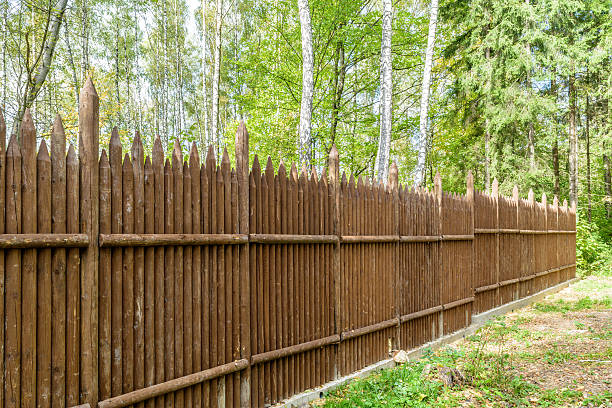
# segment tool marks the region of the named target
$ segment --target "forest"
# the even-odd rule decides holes
[[[441,172],[444,190],[464,191],[466,171],[473,170],[476,189],[489,191],[494,178],[498,179],[501,193],[510,196],[514,185],[518,185],[521,196],[548,194],[578,205],[578,265],[588,269],[610,264],[612,225],[612,193],[611,178],[612,132],[609,99],[612,94],[612,0],[393,0],[1,0],[0,101],[8,132],[17,134],[26,108],[31,110],[38,137],[48,139],[56,113],[61,116],[70,141],[76,142],[79,91],[86,78],[92,77],[100,97],[101,145],[106,145],[115,126],[126,149],[138,131],[148,153],[157,134],[161,137],[166,152],[177,138],[186,154],[192,141],[203,151],[211,143],[219,154],[225,148],[232,152],[237,125],[244,120],[251,136],[251,155],[270,156],[274,164],[296,162],[323,170],[332,145],[339,149],[341,170],[385,181],[390,162],[397,162],[401,183],[432,187],[435,173]]]

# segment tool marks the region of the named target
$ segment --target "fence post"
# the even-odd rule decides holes
[[[4,355],[5,339],[4,335],[5,319],[5,262],[5,252],[0,250],[0,339],[3,339],[0,342],[0,408],[4,408]],[[2,110],[0,110],[0,233],[5,233],[5,182],[6,130],[6,126],[3,115]]]
[[[472,171],[469,169],[466,180],[466,198],[469,208],[469,229],[468,234],[474,236],[474,199],[475,201],[474,192],[474,180]],[[471,251],[470,273],[468,277],[471,296],[475,296],[474,291],[474,269],[475,238],[470,241]],[[475,304],[471,302],[466,310],[466,326],[470,326],[471,320],[472,310]]]
[[[396,328],[396,334],[395,341],[393,345],[393,349],[400,349],[400,329],[401,325],[399,324],[400,310],[401,282],[400,278],[399,257],[399,239],[395,246],[395,253],[393,265],[394,267],[395,291],[394,297],[395,313],[398,319],[398,324]],[[389,173],[388,186],[389,190],[392,195],[394,235],[399,236],[399,201],[398,178],[398,169],[396,163],[394,162],[390,165]]]
[[[555,194],[553,200],[553,217],[555,221],[555,230],[559,231],[559,207],[558,198]],[[555,245],[554,258],[554,265],[551,265],[552,268],[556,268],[561,266],[559,262],[559,240],[560,236],[557,232],[554,236]],[[560,283],[561,272],[554,272],[555,277],[554,284]]]
[[[514,185],[513,190],[513,196],[512,196],[515,208],[515,212],[516,216],[515,217],[516,229],[519,229],[519,190],[517,185]],[[519,279],[521,274],[521,269],[520,265],[522,265],[521,260],[521,235],[517,234],[518,243],[515,242],[515,246],[518,246],[517,251],[519,268],[518,269]],[[515,288],[515,292],[513,298],[514,301],[520,298],[520,279],[518,283],[514,284]]]
[[[248,132],[244,123],[245,122],[241,122],[237,130],[236,137],[236,171],[238,178],[239,234],[249,234],[249,210],[250,206],[249,187],[249,142]],[[247,243],[240,248],[240,325],[240,354],[241,358],[250,360],[251,354],[251,342],[250,309],[251,305],[250,292],[249,244]],[[251,407],[251,368],[249,364],[245,372],[241,377],[240,394],[240,407]]]
[[[332,216],[333,234],[339,237],[334,247],[333,261],[334,309],[334,333],[340,334],[343,326],[341,322],[340,287],[340,232],[339,228],[340,224],[339,187],[339,155],[335,143],[330,150],[328,162],[329,170],[329,179],[331,190],[331,194],[333,198],[332,203]],[[340,354],[339,344],[335,346],[334,371],[334,379],[339,378],[339,362]]]
[[[500,234],[499,230],[500,226],[499,219],[499,184],[497,178],[494,178],[492,185],[492,195],[495,207],[496,218],[495,221],[495,228],[497,231],[495,235],[496,239],[495,257],[496,261],[496,276],[495,283],[499,285],[500,279]],[[495,306],[500,305],[500,290],[498,286],[495,290]]]
[[[571,247],[569,243],[571,242],[570,236],[564,232],[562,240],[562,246],[563,248],[558,251],[563,254],[564,254],[561,261],[564,267],[565,266],[570,263],[571,258],[567,254],[571,251]],[[563,230],[566,231],[571,228],[570,222],[570,215],[567,200],[564,198],[562,208],[563,214],[564,226]],[[565,268],[563,272],[563,280],[565,281],[569,279],[571,274],[569,269]]]
[[[98,198],[99,190],[98,186],[99,116],[99,99],[91,78],[88,78],[80,93],[79,120],[79,151],[80,173],[80,213],[81,231],[88,234],[89,243],[81,263],[81,339],[81,403],[89,403],[91,407],[96,406],[98,398],[98,357],[97,348],[98,312],[98,260],[99,202]]]
[[[434,191],[438,207],[438,235],[443,235],[443,222],[442,199],[442,195],[441,176],[439,172],[437,172],[434,179]],[[438,267],[440,282],[441,284],[445,281],[444,277],[443,252],[443,244],[440,240],[438,243]],[[438,337],[442,337],[444,333],[443,311],[440,311],[438,315]],[[443,290],[442,285],[439,285],[440,292],[439,295],[439,302],[441,306],[443,303],[441,295]]]
[[[542,193],[541,203],[544,209],[544,231],[548,231],[548,212],[547,197],[545,193]],[[548,260],[548,251],[550,250],[548,241],[547,234],[545,234],[543,239],[545,243],[544,248],[545,248],[544,255],[545,253],[544,271],[549,269]],[[542,278],[543,283],[541,288],[537,289],[539,291],[547,288],[548,286],[549,275],[544,275]]]
[[[530,220],[528,227],[530,229],[536,229],[536,221],[535,198],[534,193],[531,188],[528,193],[528,197]],[[527,252],[531,255],[530,260],[531,264],[530,273],[535,275],[536,271],[536,243],[535,245],[536,239],[534,235],[529,238],[527,238],[531,244],[530,252]],[[530,296],[534,292],[536,280],[535,278],[529,280],[525,282],[528,288],[527,292]]]

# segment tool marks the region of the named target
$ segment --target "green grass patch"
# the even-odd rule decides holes
[[[596,279],[592,278],[587,278],[578,281],[572,285],[572,290],[576,292],[583,292],[589,294],[606,291],[612,289],[612,279],[608,278],[600,278]]]
[[[344,387],[335,390],[328,394],[323,406],[328,408],[371,407],[439,407],[456,406],[457,402],[440,381],[431,380],[422,374],[426,361],[408,363],[393,369],[385,369],[365,379],[356,380]]]
[[[587,296],[574,302],[570,302],[560,299],[552,303],[534,303],[533,308],[537,311],[547,313],[560,313],[564,314],[568,312],[608,309],[612,306],[612,298],[607,296],[601,299],[592,299]]]
[[[612,391],[606,391],[600,394],[587,397],[582,403],[583,406],[588,406],[601,407],[608,406],[612,405]]]

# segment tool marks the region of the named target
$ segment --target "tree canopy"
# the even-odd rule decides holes
[[[106,143],[115,125],[126,147],[138,130],[149,151],[157,133],[168,146],[176,137],[183,142],[212,143],[219,149],[232,146],[235,129],[241,120],[246,122],[251,138],[251,153],[272,157],[273,163],[298,161],[303,67],[302,38],[298,0],[67,0],[7,0],[0,5],[2,46],[0,103],[13,130],[33,88],[36,92],[30,104],[40,136],[48,139],[54,115],[59,112],[73,141],[76,137],[78,91],[86,77],[92,76],[101,97],[101,141]],[[427,121],[425,184],[431,186],[435,172],[442,173],[445,188],[462,191],[467,170],[474,170],[476,188],[489,189],[493,178],[499,178],[501,193],[509,194],[516,183],[525,197],[529,189],[558,195],[561,201],[578,193],[578,208],[611,232],[610,156],[612,152],[609,100],[612,90],[612,2],[608,0],[440,0],[433,60]],[[332,143],[338,147],[342,170],[374,177],[381,121],[381,40],[384,3],[380,0],[309,0],[312,41],[314,91],[312,97],[310,159],[313,165],[324,168]],[[393,2],[391,59],[392,81],[391,160],[398,163],[400,182],[414,182],[419,139],[419,118],[429,19],[430,2],[398,0]],[[35,90],[37,74],[44,68],[46,50],[52,45],[54,20],[61,23],[45,80]],[[210,125],[218,114],[218,127]],[[218,95],[212,92],[218,82]]]

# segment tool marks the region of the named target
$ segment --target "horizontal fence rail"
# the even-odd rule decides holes
[[[28,110],[18,136],[13,135],[6,146],[6,128],[0,116],[0,407],[259,407],[269,405],[387,358],[392,350],[412,348],[470,325],[472,316],[575,277],[575,209],[543,197],[537,203],[531,191],[527,200],[499,195],[496,180],[491,195],[475,190],[469,173],[466,194],[445,193],[438,175],[432,191],[399,185],[396,165],[392,165],[387,184],[340,173],[338,151],[332,147],[326,172],[281,165],[275,168],[269,158],[263,168],[255,155],[250,170],[248,135],[243,123],[237,130],[234,169],[226,150],[218,162],[212,146],[202,159],[194,143],[186,158],[178,140],[167,156],[158,137],[148,157],[137,134],[129,151],[123,149],[116,130],[111,133],[109,146],[99,147],[98,96],[90,80],[80,94],[78,147],[68,145],[61,120],[57,118],[49,138],[36,147],[36,133]]]

